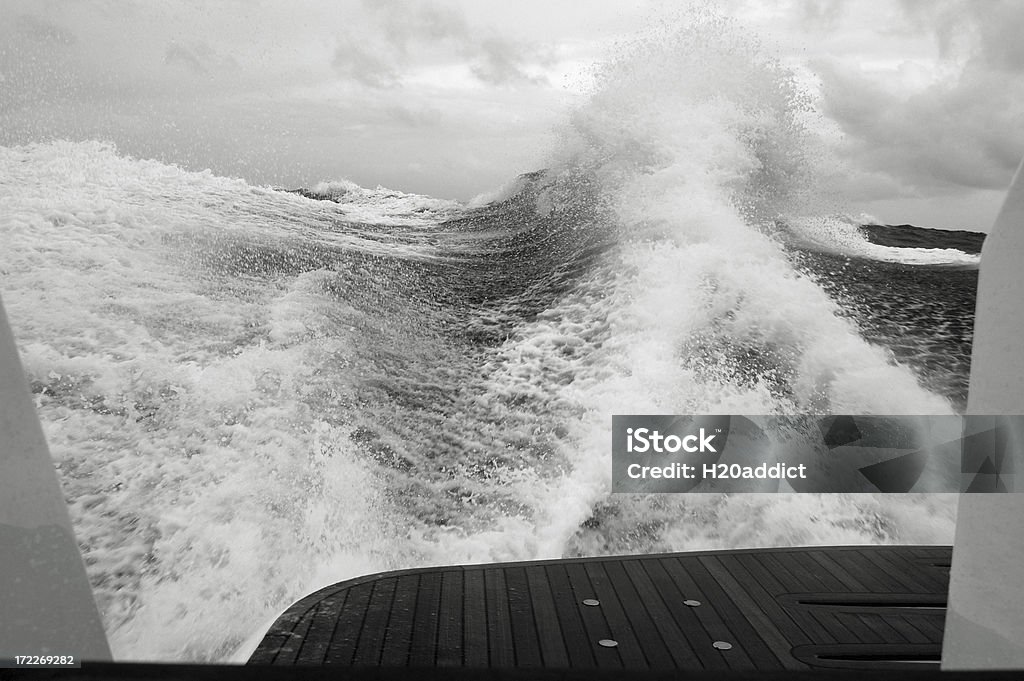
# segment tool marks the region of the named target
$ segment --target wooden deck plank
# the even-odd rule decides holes
[[[696,613],[697,608],[686,606],[684,602],[687,598],[682,593],[663,565],[661,559],[644,560],[642,564],[652,583],[662,596],[672,615],[689,648],[697,658],[695,669],[723,670],[729,668],[718,652],[711,646],[713,642],[705,631]]]
[[[919,549],[919,553],[924,557],[933,561],[948,564],[950,564],[952,559],[952,547],[923,547]]]
[[[628,621],[630,630],[635,632],[639,648],[652,669],[671,669],[675,667],[671,654],[656,626],[651,620],[634,586],[626,573],[623,562],[607,562],[604,567]]]
[[[464,582],[463,595],[464,599],[463,622],[464,627],[463,632],[465,667],[486,667],[489,663],[487,620],[484,574],[481,569],[466,569],[463,574]]]
[[[944,578],[939,574],[917,563],[913,563],[900,556],[896,551],[865,551],[867,558],[883,570],[888,570],[892,574],[898,577],[908,588],[908,592],[915,593],[935,593],[948,592],[949,584],[948,576]]]
[[[693,579],[708,597],[707,605],[714,608],[725,627],[720,637],[714,631],[710,631],[715,639],[730,643],[733,647],[728,650],[719,651],[731,669],[752,669],[757,667],[745,645],[745,641],[756,636],[746,619],[731,599],[725,588],[714,579],[703,563],[704,557],[698,556],[691,560],[688,568]]]
[[[932,564],[950,560],[949,548],[884,546],[720,551],[419,569],[368,576],[330,586],[295,602],[272,626],[250,661],[277,664],[328,664],[395,667],[587,668],[711,670],[773,670],[844,665],[842,660],[818,658],[805,651],[839,643],[843,650],[880,650],[888,646],[941,646],[945,610],[919,610],[903,603],[917,593],[942,598],[948,588],[947,577]],[[728,641],[732,649],[715,650],[713,641]],[[597,645],[604,637],[619,642],[614,648]],[[683,605],[686,598],[702,601],[696,608]],[[583,605],[585,598],[596,598],[598,605]]]
[[[569,658],[546,571],[543,565],[532,565],[526,568],[526,572],[539,640],[541,644],[542,659],[545,667],[560,669],[569,667]]]
[[[495,568],[494,571],[503,574],[506,582],[512,641],[514,649],[515,663],[517,667],[535,668],[543,666],[540,643],[525,569],[521,567],[512,567],[505,569]],[[495,595],[500,598],[500,594]]]
[[[781,606],[773,594],[782,594],[781,586],[768,576],[760,573],[761,566],[756,564],[756,560],[745,554],[736,555],[734,570],[744,575],[744,584],[747,591],[756,602],[760,609],[768,615],[774,626],[778,628],[793,645],[811,644],[811,638],[807,636],[800,619]]]
[[[898,632],[901,637],[909,644],[914,644],[941,643],[941,639],[937,641],[933,637],[923,633],[910,622],[906,616],[887,618],[886,622],[894,629]]]
[[[326,598],[318,604],[317,612],[313,615],[307,635],[302,638],[302,645],[298,656],[304,664],[322,664],[334,635],[339,615],[347,596],[347,592],[341,591]]]
[[[892,642],[902,640],[908,643],[936,643],[934,635],[923,633],[907,620],[905,616],[890,616],[880,620],[870,615],[860,614],[857,619],[872,633],[861,637],[867,641],[878,641],[880,637],[883,641]],[[867,585],[846,569],[840,561],[840,557],[846,553],[818,550],[807,552],[807,556],[823,565],[847,590],[855,592],[867,592],[871,591]],[[877,555],[885,553],[892,557],[894,552],[877,549],[859,551],[879,570],[893,570],[895,560],[871,560]],[[904,580],[904,586],[908,589],[914,585]],[[937,589],[929,593],[946,590],[949,585],[943,585],[943,589]],[[906,563],[905,559],[896,556],[900,562]],[[929,592],[915,591],[920,594]]]
[[[890,633],[896,635],[897,639],[889,639],[880,633],[879,628],[885,627],[885,620],[881,616],[856,612],[838,612],[830,615],[857,637],[854,642],[870,644],[889,642],[907,642],[891,628],[887,628]]]
[[[350,665],[359,639],[373,587],[372,581],[351,587],[348,591],[344,609],[340,613],[324,662],[328,664],[339,664]]]
[[[485,569],[484,573],[487,622],[487,637],[489,652],[489,666],[497,668],[508,668],[516,666],[516,660],[512,630],[509,599],[510,590],[505,579],[505,572],[500,569]]]
[[[892,626],[893,621],[902,619],[900,614],[891,612],[883,612],[873,614],[869,612],[851,613],[840,612],[834,616],[859,638],[862,643],[911,643],[901,632],[903,627],[897,628]],[[838,594],[847,590],[848,581],[845,575],[838,574],[836,570],[825,569],[825,573],[830,576],[829,583]],[[819,566],[824,564],[809,552],[800,554],[803,562],[812,562]],[[874,549],[861,552],[871,554],[878,553]]]
[[[397,579],[392,607],[393,614],[386,633],[381,658],[381,666],[403,666],[408,663],[411,651],[413,627],[417,599],[421,576],[416,574],[402,576]]]
[[[627,574],[640,597],[648,616],[660,633],[673,660],[675,668],[693,669],[700,666],[699,660],[685,635],[677,624],[662,593],[656,588],[643,564],[651,562],[648,558],[638,560],[628,560],[623,562]],[[672,604],[680,609],[687,607],[679,601]]]
[[[736,639],[734,644],[738,649],[737,654],[730,657],[738,657],[740,652],[750,659],[750,667],[734,665],[733,669],[766,669],[770,670],[783,669],[778,657],[772,654],[760,633],[751,622],[751,615],[744,610],[737,598],[742,596],[742,589],[733,594],[732,586],[735,581],[734,576],[731,583],[718,581],[708,564],[724,565],[723,561],[728,560],[728,556],[702,556],[697,560],[707,577],[693,576],[699,583],[699,579],[710,579],[722,595],[724,599],[719,609],[722,613],[722,618]]]
[[[433,667],[436,661],[438,618],[440,606],[441,577],[443,573],[437,572],[425,572],[420,575],[419,591],[417,595],[409,657],[409,666],[420,667]]]
[[[548,579],[551,588],[558,620],[567,649],[570,666],[574,668],[593,668],[599,666],[593,649],[598,647],[596,641],[591,641],[587,636],[579,609],[581,599],[574,594],[563,564],[552,564],[545,567]]]
[[[883,556],[880,550],[862,552],[864,559],[879,570],[887,574],[900,585],[899,591],[906,593],[918,593],[931,590],[922,588],[919,575],[914,575],[905,570],[903,560],[893,564]],[[919,573],[924,571],[918,569]]]
[[[911,555],[918,557],[928,557],[928,551],[927,547],[908,546],[903,548]]]
[[[835,559],[829,554],[820,550],[808,551],[808,555],[815,560],[833,574],[844,586],[847,590],[864,592],[868,591],[867,586],[857,578],[855,574],[847,569],[840,561]]]
[[[809,608],[815,618],[834,635],[839,643],[867,643],[882,642],[879,637],[860,616],[838,617],[836,613],[822,608]],[[794,552],[786,555],[782,563],[799,574],[801,570],[806,570],[809,576],[808,583],[815,585],[809,591],[825,594],[846,592],[842,580],[805,552]]]
[[[437,656],[436,661],[437,666],[461,666],[463,662],[463,619],[464,615],[463,604],[464,597],[463,580],[463,570],[453,570],[442,573],[440,602],[438,616]]]
[[[303,664],[304,662],[300,656],[302,646],[314,619],[319,608],[319,604],[316,604],[308,611],[296,625],[290,637],[285,644],[281,647],[275,660],[275,664]]]
[[[785,637],[791,644],[773,652],[778,657],[784,659],[786,668],[804,669],[805,665],[796,660],[789,653],[790,646],[811,641],[805,630],[807,625],[799,615],[795,617],[778,603],[776,595],[784,592],[782,586],[768,574],[764,572],[761,565],[747,566],[738,556],[730,563],[727,569],[723,564],[722,569],[727,570],[742,582],[744,592],[760,611],[766,614],[777,631],[785,632]],[[717,580],[713,563],[706,566]],[[727,580],[723,582],[723,588],[730,588]]]
[[[314,604],[295,621],[286,641],[279,649],[275,658],[275,664],[298,664],[302,644],[320,604]]]
[[[899,581],[879,570],[865,557],[860,552],[852,551],[844,554],[844,558],[850,570],[865,583],[870,591],[883,593],[888,592],[901,592],[903,588]]]
[[[709,655],[711,659],[708,668],[725,670],[732,669],[732,663],[712,646],[715,641],[730,641],[732,636],[718,611],[715,602],[715,593],[707,591],[694,580],[690,570],[698,558],[690,556],[677,556],[660,561],[685,598],[699,601],[702,605],[693,609],[706,637],[705,646],[696,643],[701,648],[711,645]]]
[[[566,572],[576,598],[577,608],[580,614],[588,640],[592,642],[604,639],[615,639],[605,613],[605,603],[596,598],[597,594],[583,565],[578,563],[570,563],[565,565]],[[622,660],[620,648],[626,648],[621,641],[620,646],[615,648],[606,648],[594,651],[596,660],[600,668],[621,668],[624,664]],[[584,605],[583,601],[588,599],[597,600],[599,605],[593,606]]]
[[[844,627],[835,625],[833,620],[812,609],[790,609],[794,616],[800,618],[805,631],[812,639],[814,643],[828,644],[855,641],[851,633]],[[764,569],[775,576],[786,592],[797,593],[814,591],[818,589],[813,582],[809,584],[801,575],[792,573],[796,566],[791,565],[784,554],[771,553],[765,555],[761,561]]]
[[[265,665],[273,664],[280,648],[291,636],[268,633],[263,639],[248,661],[250,664]]]
[[[945,618],[937,616],[921,614],[922,615],[908,615],[904,618],[925,635],[930,637],[931,642],[942,642],[944,634],[944,624]]]
[[[370,666],[379,665],[381,658],[385,635],[393,613],[392,606],[396,587],[397,579],[392,577],[379,580],[374,583],[362,628],[353,657],[353,664]]]
[[[759,669],[778,669],[796,667],[787,664],[791,657],[785,653],[793,646],[780,628],[779,622],[774,621],[750,593],[751,587],[741,565],[735,559],[730,561],[726,557],[708,556],[702,562],[712,576],[723,588],[737,605],[741,607],[755,633],[747,639],[746,648]],[[798,668],[805,668],[801,663]]]
[[[806,574],[813,575],[813,582],[818,587],[810,591],[831,592],[838,593],[846,591],[842,580],[830,571],[823,568],[821,564],[805,552],[794,552],[786,556],[795,570],[806,570]],[[834,633],[840,631],[840,626],[856,638],[846,639],[850,642],[873,643],[880,643],[886,641],[876,631],[859,616],[855,615],[851,616],[841,616],[819,609],[815,609],[814,614],[822,622],[833,622],[838,626],[834,626],[829,630]]]
[[[604,562],[602,566],[608,578],[610,588],[616,595],[626,616],[627,626],[636,636],[638,646],[651,669],[674,669],[675,665],[667,644],[651,619],[641,598],[626,571],[625,561]],[[621,625],[614,628],[615,636],[622,630]]]
[[[596,561],[582,564],[594,591],[594,597],[601,602],[601,608],[607,624],[610,638],[621,643],[617,648],[623,667],[631,669],[649,669],[647,660],[640,647],[636,634],[631,627],[610,579],[605,570],[603,562]]]

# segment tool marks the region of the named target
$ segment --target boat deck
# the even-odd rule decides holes
[[[427,568],[370,575],[326,587],[292,605],[275,622],[249,660],[250,664],[350,666],[665,670],[916,669],[937,668],[940,658],[952,548],[903,545],[714,551]]]

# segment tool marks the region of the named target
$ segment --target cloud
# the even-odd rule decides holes
[[[799,19],[802,23],[822,28],[826,30],[833,30],[838,27],[846,6],[842,0],[803,0],[798,4]]]
[[[982,2],[963,0],[901,0],[901,6],[907,18],[918,28],[933,33],[943,56],[950,57],[962,54],[990,68],[1014,72],[1024,69],[1024,42],[1020,39],[1024,24],[1024,5],[1016,0],[989,0]]]
[[[502,36],[492,27],[471,26],[460,7],[428,1],[411,4],[394,0],[364,0],[363,7],[365,11],[359,31],[347,31],[337,42],[331,62],[335,72],[346,78],[374,88],[402,87],[405,74],[414,70],[456,64],[467,64],[469,74],[484,84],[502,86],[544,83],[543,78],[530,73],[551,62],[547,52],[534,45]]]
[[[544,79],[530,76],[527,70],[529,61],[539,59],[533,51],[498,38],[489,38],[480,42],[478,46],[479,56],[471,68],[473,74],[483,82],[495,85],[504,85],[522,83],[541,83]]]
[[[1019,38],[1024,22],[1024,4],[1001,2],[942,2],[925,4],[907,0],[901,3],[912,28],[931,35],[944,60],[926,85],[920,85],[917,69],[924,68],[907,59],[884,78],[865,69],[862,63],[834,58],[819,59],[812,65],[822,82],[823,111],[839,125],[846,138],[841,151],[854,167],[887,176],[902,186],[904,195],[1005,188],[1024,151],[1024,43]]]
[[[387,55],[375,54],[360,46],[353,40],[348,39],[341,42],[336,46],[331,63],[336,72],[342,76],[373,88],[380,88],[391,87],[398,83],[399,77],[395,60]]]
[[[993,0],[985,3],[970,2],[961,6],[969,25],[973,25],[976,35],[976,52],[972,57],[982,65],[997,70],[1014,73],[1019,73],[1024,67],[1024,42],[1021,37],[1024,26],[1024,4],[1015,1]],[[946,35],[955,31],[962,25],[962,17],[957,16],[959,11],[944,16],[945,22],[941,29]]]
[[[204,57],[208,57],[210,50],[207,45],[205,51],[201,47],[198,49],[190,49],[173,41],[167,47],[164,54],[164,62],[167,64],[179,64],[184,66],[195,73],[206,73],[207,69],[200,55]]]
[[[24,14],[17,17],[14,23],[17,32],[32,42],[41,42],[69,46],[76,43],[77,39],[74,33],[52,22],[33,16]]]
[[[440,41],[453,40],[460,43],[467,42],[472,34],[461,11],[458,7],[442,5],[428,1],[416,3],[412,5],[394,0],[364,0],[363,5],[371,18],[375,19],[382,31],[383,35],[389,43],[403,53],[412,45],[418,43],[436,43]]]

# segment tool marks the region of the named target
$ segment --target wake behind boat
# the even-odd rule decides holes
[[[95,658],[165,660],[211,662],[238,659],[259,628],[308,594],[343,580],[328,599],[287,617],[310,630],[276,628],[274,660],[346,646],[363,661],[403,643],[378,625],[415,595],[412,628],[453,656],[468,655],[475,622],[501,629],[552,612],[563,640],[586,641],[580,655],[640,655],[649,667],[660,653],[640,641],[674,640],[693,616],[702,624],[687,644],[698,661],[775,660],[781,668],[868,654],[796,647],[871,644],[869,620],[934,662],[937,613],[848,612],[924,593],[931,610],[945,587],[935,565],[917,567],[917,549],[853,550],[851,560],[878,568],[858,576],[810,550],[736,556],[736,571],[718,569],[747,547],[888,545],[949,546],[956,523],[956,495],[611,494],[608,432],[612,414],[915,414],[958,418],[967,401],[978,256],[970,240],[936,230],[870,227],[836,212],[823,169],[828,163],[799,72],[770,57],[729,23],[706,18],[622,49],[594,74],[593,85],[554,133],[542,168],[474,201],[458,202],[339,180],[287,191],[144,158],[110,142],[33,139],[0,146],[0,276],[27,383],[10,388],[25,414],[35,408],[42,426],[18,475],[46,492],[2,497],[0,522],[34,533],[31,516],[74,533],[99,611],[87,608]],[[168,69],[188,65],[197,80],[231,65],[198,46],[172,46],[162,58]],[[18,34],[73,49],[76,41],[27,17],[16,22]],[[644,597],[642,614],[630,605],[655,582],[700,607]],[[783,615],[821,625],[805,642],[771,622]],[[816,589],[801,592],[789,574],[757,580],[784,565],[799,568]],[[369,86],[375,98],[399,91],[384,70]],[[416,592],[405,575],[363,582],[361,575],[415,569]],[[3,358],[6,375],[22,376],[12,340]],[[495,77],[493,60],[469,65],[465,73]],[[33,575],[31,554],[17,553],[19,575]],[[8,436],[10,443],[36,426],[21,418]],[[47,475],[46,437],[62,487]],[[839,600],[798,603],[800,594],[832,594]],[[503,55],[501,41],[488,43],[488,59]],[[64,583],[88,593],[78,572]],[[34,81],[20,70],[11,87]],[[65,540],[68,565],[80,560]]]

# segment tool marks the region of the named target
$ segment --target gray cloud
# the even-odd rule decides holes
[[[439,125],[442,121],[442,114],[438,109],[430,107],[415,107],[391,106],[381,112],[380,119],[401,124],[406,127],[433,127]]]
[[[529,60],[536,60],[538,56],[533,51],[498,38],[490,38],[480,42],[478,46],[479,55],[471,68],[472,72],[482,81],[494,85],[504,85],[522,83],[537,83],[544,82],[540,79],[530,77],[525,69]]]
[[[1024,5],[1016,0],[987,0],[983,2],[974,0],[901,0],[900,5],[905,15],[915,28],[933,34],[943,56],[950,57],[963,53],[969,58],[991,68],[1012,71],[1018,71],[1024,68],[1024,42],[1020,39],[1024,28]]]
[[[386,55],[372,53],[356,44],[355,40],[348,39],[340,42],[335,49],[331,64],[338,74],[373,88],[379,88],[392,87],[398,83],[399,75],[393,59]]]
[[[1021,36],[1024,31],[1024,4],[1005,0],[996,0],[988,2],[971,2],[966,4],[965,8],[978,33],[977,52],[976,58],[981,60],[986,66],[1003,71],[1020,72],[1024,67],[1024,41]],[[945,30],[951,31],[956,30],[955,25]]]
[[[1019,82],[1009,89],[1002,79],[977,69],[969,69],[953,87],[939,83],[905,99],[880,88],[854,70],[837,65],[818,63],[818,71],[825,84],[825,112],[839,124],[848,137],[846,152],[863,167],[895,176],[911,186],[943,188],[1003,188],[1024,152],[1024,128],[1021,124],[1024,113],[1024,90]]]
[[[403,53],[413,44],[426,42],[431,43],[448,40],[464,43],[470,39],[471,32],[460,9],[431,2],[423,2],[412,5],[394,0],[364,0],[363,5],[378,23],[384,35],[389,43]]]
[[[801,15],[800,19],[803,23],[827,30],[833,30],[838,26],[847,5],[841,0],[802,0],[798,6]]]
[[[352,80],[376,88],[400,86],[402,72],[421,63],[468,62],[471,73],[482,82],[491,85],[540,84],[543,80],[529,75],[530,64],[547,64],[551,60],[541,48],[502,37],[492,28],[476,28],[469,25],[460,7],[433,2],[406,3],[395,0],[363,0],[368,26],[360,34],[351,33],[338,41],[332,60],[335,71]]]
[[[196,51],[183,46],[175,42],[171,42],[167,47],[164,54],[164,62],[171,65],[178,64],[183,66],[196,73],[205,73],[207,70],[202,60]]]
[[[15,19],[14,24],[17,32],[32,42],[42,42],[67,46],[75,44],[78,40],[73,32],[54,23],[31,15],[20,15]]]
[[[164,52],[163,59],[165,64],[175,66],[181,66],[195,74],[200,75],[223,69],[237,70],[239,66],[235,59],[230,55],[221,55],[205,41],[199,40],[183,44],[172,40],[167,46]]]
[[[1004,189],[1024,151],[1024,44],[1020,38],[1024,23],[1024,4],[1005,2],[923,2],[904,0],[901,4],[914,29],[932,34],[949,67],[961,63],[959,77],[939,81],[915,93],[902,93],[883,88],[861,72],[858,64],[824,59],[813,65],[823,84],[824,112],[839,124],[846,136],[844,152],[855,166],[893,178],[907,195],[929,191],[961,192],[973,189]]]

